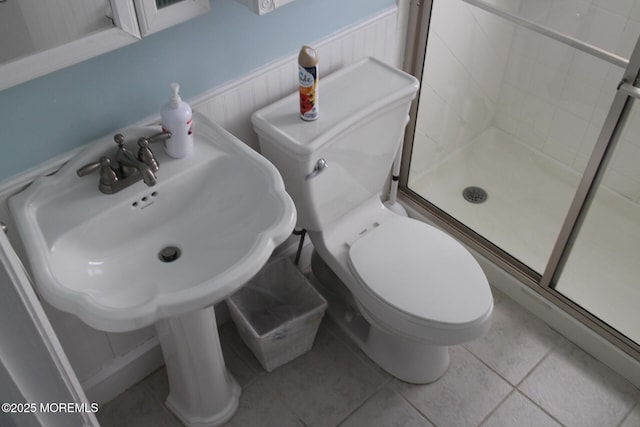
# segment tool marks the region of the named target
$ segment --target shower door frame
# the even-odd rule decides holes
[[[640,65],[640,38],[636,43],[630,61],[563,34],[495,7],[481,0],[460,0],[486,11],[616,65],[625,67],[624,77],[619,84],[613,101],[572,201],[543,273],[539,273],[424,198],[414,191],[408,188],[409,170],[418,109],[418,96],[412,105],[411,118],[406,130],[399,183],[400,196],[403,201],[470,247],[475,250],[549,301],[616,346],[636,360],[640,362],[640,345],[618,331],[554,289],[574,243],[614,149],[635,97],[640,102]],[[430,18],[433,0],[416,0],[410,2],[407,42],[405,52],[405,70],[421,80],[425,60]]]

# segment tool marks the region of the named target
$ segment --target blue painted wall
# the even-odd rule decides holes
[[[168,84],[173,81],[181,82],[181,93],[184,99],[189,99],[248,73],[267,63],[297,51],[302,44],[312,43],[394,5],[396,0],[298,0],[260,17],[233,0],[211,0],[211,13],[153,35],[133,44],[12,88],[0,92],[0,180],[4,179],[110,132],[156,113],[169,96]]]

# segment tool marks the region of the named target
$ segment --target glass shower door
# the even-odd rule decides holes
[[[423,2],[421,22],[428,23],[428,29],[417,27],[426,41],[415,49],[425,54],[416,61],[414,73],[422,78],[416,114],[407,142],[400,185],[404,193],[426,209],[427,215],[437,223],[636,358],[640,355],[640,116],[638,77],[640,66],[640,0],[582,1],[547,0],[543,2],[511,0],[433,0]]]
[[[638,31],[631,23],[630,11],[611,4],[607,9],[589,2],[531,1],[432,0],[422,79],[406,188],[444,214],[538,275],[542,275],[604,121],[622,75]]]
[[[619,125],[614,140],[610,141],[611,150],[605,172],[598,178],[599,183],[591,198],[570,251],[558,280],[550,286],[636,343],[640,345],[640,166],[640,108],[638,99],[630,98],[624,116],[624,122]]]
[[[491,3],[477,0],[434,0],[431,4],[430,20],[419,102],[406,187],[435,207],[541,276],[558,235],[623,73],[625,60],[613,53],[629,50],[628,46],[610,36],[626,18],[598,21],[597,8],[574,11],[565,10],[568,4],[561,2],[499,1]],[[578,19],[583,15],[593,15],[594,19]]]

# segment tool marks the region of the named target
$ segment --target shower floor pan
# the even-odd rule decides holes
[[[492,127],[476,138],[472,143],[447,157],[439,164],[417,177],[411,177],[409,187],[428,200],[529,266],[539,272],[543,271],[581,177],[565,166],[543,154],[533,150],[515,138]],[[638,257],[640,250],[640,205],[604,188],[599,191],[557,287],[559,291],[636,342],[640,342],[640,261]],[[472,204],[462,196],[462,190],[470,186],[479,187],[491,194],[483,203]]]

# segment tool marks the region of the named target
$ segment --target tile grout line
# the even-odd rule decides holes
[[[559,341],[553,346],[549,350],[540,360],[539,362],[535,364],[519,383],[515,386],[515,390],[521,394],[524,398],[542,411],[561,426],[566,425],[558,419],[547,410],[536,402],[531,399],[524,391],[520,390],[520,386],[526,381],[541,364],[559,347],[562,340],[557,340]]]
[[[371,393],[371,395],[366,398],[361,404],[356,406],[353,410],[339,421],[337,422],[336,427],[338,427],[342,425],[353,415],[368,402],[382,390],[387,384],[391,382],[392,378],[387,378],[384,382]]]
[[[519,388],[533,373],[551,354],[559,347],[562,340],[558,340],[547,352],[527,373],[514,387],[520,390]],[[561,335],[562,339],[566,339]],[[524,393],[521,394],[525,395]]]
[[[520,385],[545,361],[559,346],[560,339],[559,342],[553,345],[527,373],[518,383],[514,385],[507,379],[486,363],[463,344],[461,346],[476,359],[508,384],[512,389],[510,393],[499,403],[493,409],[482,421],[479,425],[481,425],[486,422],[489,418],[510,396],[516,392],[520,393],[527,400],[542,411],[561,426],[564,426],[564,424],[542,407],[531,399],[527,394],[520,390]]]
[[[498,403],[496,405],[478,425],[479,426],[483,425],[500,407],[507,399],[517,391],[517,386],[513,385],[509,380],[499,373],[485,362],[473,352],[469,349],[463,344],[459,345],[466,351],[474,358],[496,375],[511,387],[511,391]]]
[[[382,377],[384,380],[381,385],[375,388],[372,393],[368,396],[347,415],[335,424],[336,427],[343,423],[368,401],[380,391],[391,379],[391,377],[387,378]],[[339,338],[336,335],[331,329],[325,326],[324,328],[326,333],[327,333],[348,352],[359,362],[366,365],[357,352]],[[278,399],[284,406],[303,426],[308,426],[301,417],[288,403],[282,394],[281,394],[279,389],[275,389],[270,385],[268,385]],[[375,374],[379,374],[372,365],[370,369]],[[264,374],[268,375],[269,373]]]
[[[517,392],[517,389],[514,387],[512,387],[511,391],[490,411],[487,415],[477,426],[481,426],[485,424],[491,417],[513,394]]]
[[[463,348],[490,370],[512,387],[511,392],[500,402],[492,410],[482,421],[479,425],[481,425],[487,421],[490,417],[510,396],[517,392],[521,394],[524,398],[542,411],[561,426],[565,425],[557,419],[545,409],[529,398],[530,397],[520,390],[519,387],[536,369],[541,364],[546,360],[553,351],[557,348],[559,344],[554,344],[548,351],[529,371],[516,385],[514,385],[476,355],[473,352],[462,345]]]
[[[401,391],[398,391],[394,390],[401,398],[421,416],[434,426],[438,425],[433,421],[410,401]]]
[[[352,412],[337,424],[337,427],[343,424],[359,409],[385,387],[390,384],[396,379],[390,374],[389,374],[372,361],[340,328],[334,321],[335,329],[327,327],[327,332],[331,334],[336,339],[352,354],[359,360],[374,364],[379,369],[383,371],[388,377],[384,383],[368,398]],[[395,393],[421,416],[430,423],[435,426],[437,425],[423,413],[403,395],[401,391],[396,390],[395,387],[391,387],[391,391]],[[333,323],[333,318],[329,320]]]
[[[513,388],[516,388],[516,385],[514,385],[506,378],[489,365],[469,349],[463,344],[462,344],[458,346],[460,346],[474,358],[496,375],[502,380],[506,382],[507,384]]]

